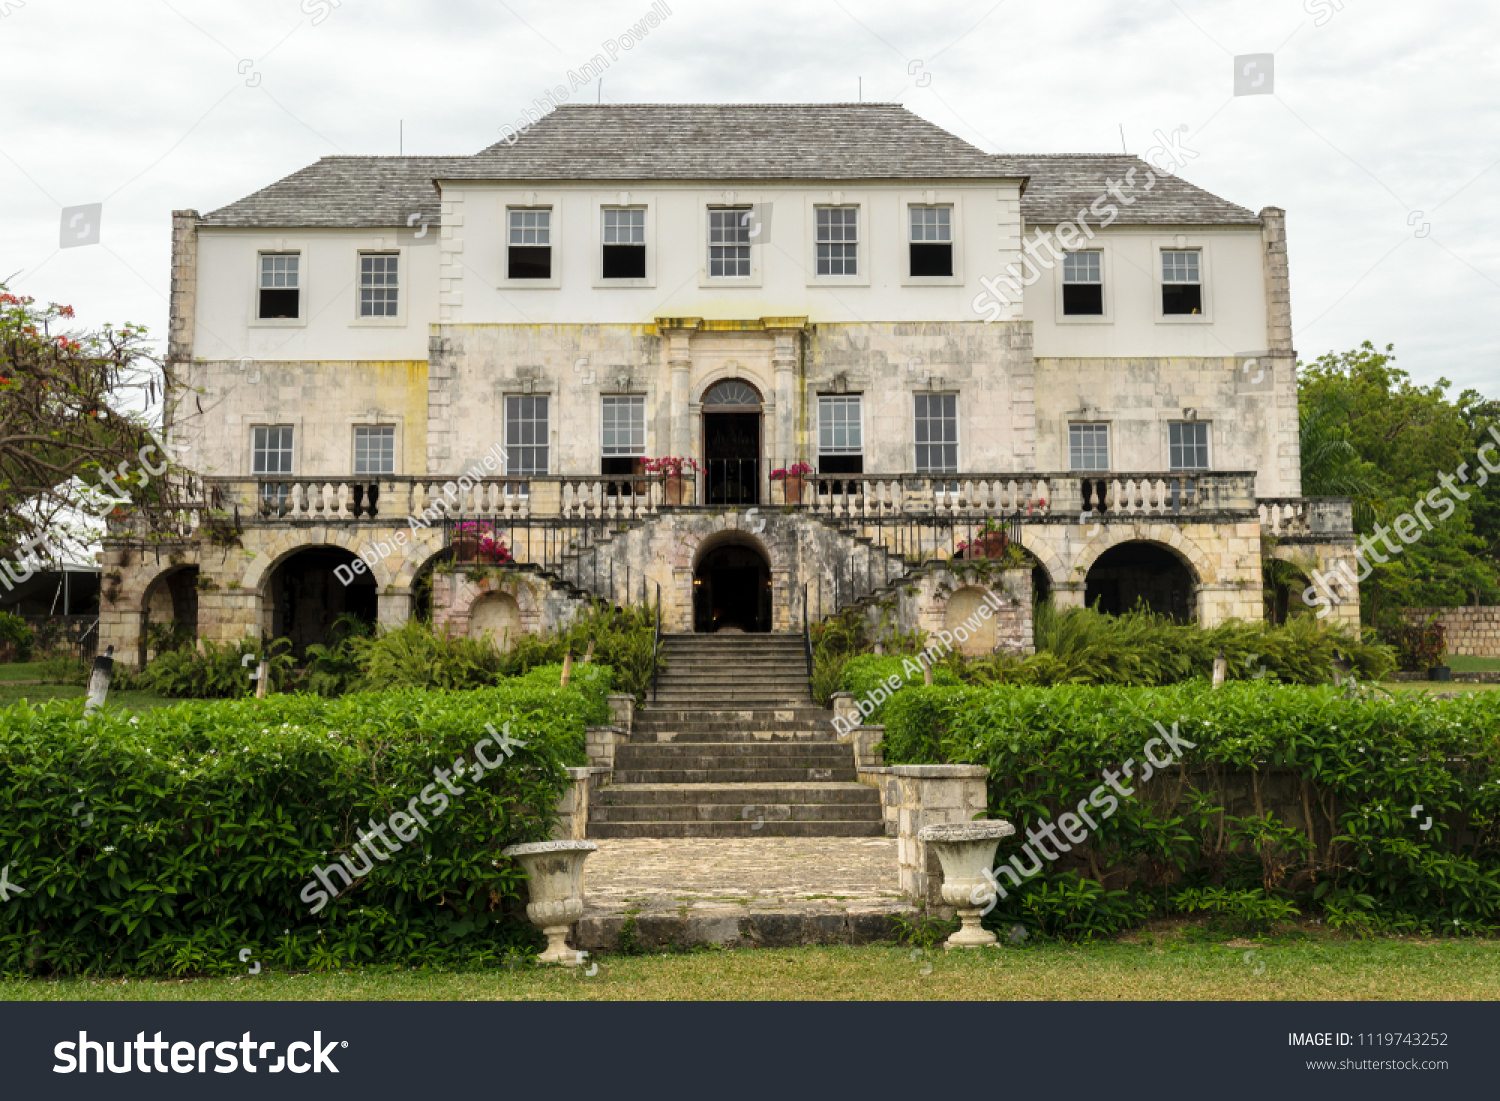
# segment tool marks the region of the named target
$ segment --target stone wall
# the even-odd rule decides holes
[[[1403,610],[1403,616],[1408,622],[1422,623],[1433,617],[1444,628],[1448,655],[1500,657],[1500,606],[1469,606],[1454,608],[1410,608]]]

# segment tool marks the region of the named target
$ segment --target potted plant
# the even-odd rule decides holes
[[[1425,671],[1429,681],[1447,681],[1451,679],[1451,669],[1442,662],[1446,651],[1446,638],[1443,626],[1431,619],[1421,623],[1398,623],[1386,631],[1386,640],[1396,649],[1399,668],[1404,671],[1417,672]]]
[[[806,477],[813,472],[812,466],[804,462],[798,462],[787,468],[773,470],[770,475],[771,481],[783,483],[784,504],[800,504]]]
[[[955,555],[969,558],[999,559],[1005,556],[1010,545],[1009,536],[1003,525],[993,518],[987,518],[972,540],[961,540],[956,544]]]
[[[661,476],[665,502],[674,506],[689,503],[693,495],[687,484],[684,471],[689,471],[695,474],[702,469],[692,458],[667,456],[658,458],[647,459],[641,464],[647,473]]]
[[[456,525],[452,544],[456,562],[477,562],[489,564],[507,564],[515,561],[502,539],[495,536],[492,523],[477,521],[463,521]]]

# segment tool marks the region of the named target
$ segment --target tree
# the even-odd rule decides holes
[[[162,395],[167,378],[146,347],[146,329],[135,325],[74,333],[56,331],[75,315],[69,306],[36,307],[32,298],[12,295],[0,284],[0,549],[0,558],[22,564],[52,558],[90,541],[86,519],[133,506],[169,504],[174,489],[163,448],[147,417],[147,411]]]

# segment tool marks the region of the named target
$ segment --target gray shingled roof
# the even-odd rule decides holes
[[[440,205],[435,179],[482,179],[535,181],[668,179],[695,180],[807,179],[836,180],[927,178],[983,179],[1030,178],[1021,203],[1027,224],[1050,224],[1072,217],[1102,192],[1107,179],[1120,180],[1132,166],[1143,184],[1145,162],[1122,155],[989,155],[896,104],[694,105],[561,106],[507,144],[502,141],[471,157],[327,157],[247,197],[203,216],[204,225],[260,227],[389,227],[405,225],[413,212],[435,222]],[[1259,222],[1255,213],[1168,176],[1120,213],[1121,224],[1242,224]]]
[[[1093,154],[1019,155],[996,157],[1008,171],[1018,171],[1030,179],[1021,203],[1022,216],[1027,225],[1047,225],[1073,219],[1105,191],[1106,182],[1115,181],[1126,196],[1137,200],[1128,206],[1111,197],[1108,201],[1120,210],[1114,224],[1259,224],[1259,215],[1175,177],[1157,175],[1145,161],[1133,155]],[[1124,185],[1125,175],[1135,167],[1134,187]],[[1156,176],[1149,192],[1144,190],[1149,170]],[[1100,219],[1090,216],[1090,224],[1097,225]]]
[[[264,227],[403,227],[412,213],[418,213],[434,224],[439,220],[440,200],[434,180],[470,157],[383,157],[329,156],[247,197],[203,216],[199,224],[225,226]]]
[[[538,180],[719,179],[823,179],[832,180],[1005,177],[1009,174],[998,159],[894,103],[838,104],[672,105],[563,105],[515,137],[513,145],[500,141],[478,154],[458,174],[458,178]]]

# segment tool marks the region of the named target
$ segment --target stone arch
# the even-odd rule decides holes
[[[392,555],[383,559],[376,553],[373,567],[366,559],[364,574],[351,572],[347,578],[339,571],[357,561],[359,551],[377,540],[361,539],[356,532],[336,535],[314,528],[300,540],[291,532],[276,539],[248,568],[242,586],[255,594],[260,604],[260,630],[266,637],[291,639],[294,654],[300,658],[311,643],[328,643],[332,626],[342,615],[352,615],[367,623],[385,622],[384,589],[390,584]],[[297,557],[306,556],[296,569],[290,568]],[[390,532],[385,532],[383,541],[390,545]]]
[[[493,644],[502,651],[508,651],[514,647],[523,628],[519,603],[511,594],[501,591],[493,591],[481,595],[469,606],[468,627],[468,638],[481,639],[488,635]]]
[[[432,618],[434,631],[479,637],[483,630],[482,625],[477,634],[473,618],[476,610],[487,600],[503,597],[515,606],[516,625],[509,635],[508,649],[520,634],[540,634],[543,626],[543,606],[535,587],[546,582],[533,582],[525,576],[514,576],[498,579],[488,576],[455,572],[434,577]]]
[[[998,638],[998,626],[993,616],[981,617],[977,615],[980,607],[987,604],[988,589],[974,585],[964,585],[949,594],[945,603],[943,617],[943,629],[955,635],[955,647],[966,656],[977,656],[991,653],[995,650]],[[960,630],[968,637],[961,640],[956,637]],[[979,626],[965,624],[972,618]]]
[[[1187,556],[1168,544],[1155,540],[1132,539],[1120,541],[1095,555],[1084,578],[1084,603],[1112,615],[1123,615],[1143,604],[1153,613],[1166,616],[1180,623],[1192,622],[1199,614],[1198,597],[1203,588],[1202,579]]]
[[[142,587],[138,611],[140,624],[139,641],[139,664],[143,668],[149,657],[147,631],[151,625],[175,621],[195,636],[199,635],[198,618],[198,580],[201,575],[199,564],[184,562],[170,565],[156,574]]]
[[[741,382],[751,387],[758,393],[762,408],[769,409],[774,407],[774,390],[769,381],[763,379],[754,371],[741,367],[727,365],[707,373],[693,388],[691,398],[693,404],[700,407],[709,391],[722,382],[731,381]]]
[[[295,531],[283,534],[264,548],[248,566],[241,584],[243,588],[265,596],[265,588],[277,568],[296,553],[323,548],[341,550],[356,556],[370,544],[383,541],[389,544],[393,533],[387,532],[372,538],[362,537],[356,532],[335,533],[316,528],[307,531],[300,539]],[[378,590],[394,583],[393,564],[400,565],[395,553],[385,558],[378,558],[375,566],[367,566]]]
[[[743,531],[725,530],[700,539],[692,559],[693,631],[708,632],[732,628],[748,632],[774,631],[772,561],[769,550],[762,541]]]
[[[1074,556],[1072,571],[1074,581],[1083,581],[1099,557],[1111,549],[1130,543],[1147,543],[1157,545],[1182,561],[1196,584],[1215,584],[1219,579],[1211,558],[1178,528],[1171,525],[1152,525],[1143,529],[1135,528],[1117,538],[1111,538],[1107,527]]]

